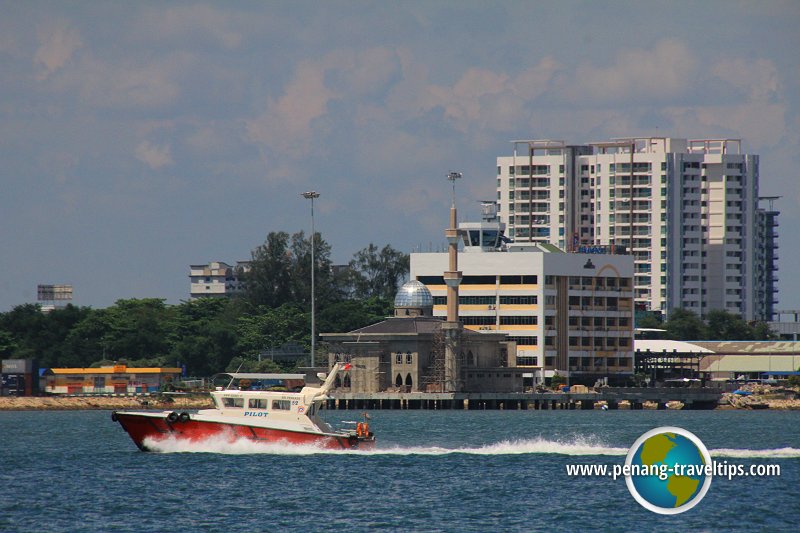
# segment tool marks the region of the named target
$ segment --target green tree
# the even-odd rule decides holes
[[[16,307],[11,311],[0,316],[0,331],[6,332],[8,337],[12,338],[14,343],[6,345],[7,356],[18,358],[29,358],[36,359],[42,367],[52,366],[67,355],[66,350],[65,340],[73,327],[87,317],[92,311],[88,308],[81,308],[70,304],[62,309],[57,309],[45,314],[38,305],[30,304],[25,304]]]
[[[293,302],[301,304],[303,308],[310,309],[311,295],[311,239],[305,237],[302,231],[292,235],[291,244],[292,272],[292,292]],[[330,245],[321,238],[317,232],[314,236],[315,288],[315,300],[317,307],[322,308],[328,304],[339,300],[342,297],[334,284]]]
[[[353,293],[356,298],[382,298],[388,300],[393,300],[401,282],[405,280],[408,272],[410,261],[409,255],[396,250],[388,244],[379,250],[377,246],[371,243],[367,247],[357,252],[349,263],[352,279]]]
[[[106,309],[106,313],[110,330],[107,336],[107,355],[115,359],[125,359],[130,360],[156,358],[168,355],[170,351],[170,342],[174,325],[173,321],[174,311],[172,307],[166,306],[163,299],[149,298],[118,300],[114,306]]]
[[[649,329],[661,330],[665,329],[663,321],[654,314],[648,312],[640,316],[642,317],[636,319],[636,328]],[[666,332],[662,331],[643,331],[638,333],[640,339],[660,339],[665,338]]]
[[[285,232],[271,232],[264,243],[252,252],[250,271],[244,276],[246,297],[253,307],[263,306],[275,308],[288,303],[301,305],[305,308],[310,308],[311,250],[311,242],[302,231],[290,236]],[[331,248],[316,232],[314,245],[315,279],[315,293],[317,305],[323,306],[328,302],[336,301],[340,298],[337,289],[333,284],[332,265],[330,258]]]
[[[80,322],[71,329],[64,342],[67,348],[64,354],[58,361],[58,366],[65,367],[87,367],[98,361],[106,360],[113,361],[114,355],[109,349],[111,345],[112,329],[110,318],[106,309],[94,310]]]
[[[671,312],[667,321],[663,326],[667,331],[667,337],[674,340],[703,340],[708,338],[706,324],[696,315],[690,311],[682,309],[676,309]]]
[[[25,304],[14,307],[11,311],[3,314],[0,323],[0,330],[7,332],[14,340],[14,351],[8,355],[18,358],[39,358],[41,363],[43,353],[47,348],[47,330],[46,317],[39,306],[34,304]]]
[[[278,347],[288,342],[298,343],[308,348],[310,344],[310,315],[295,305],[285,304],[275,309],[264,306],[258,308],[256,312],[240,316],[236,325],[236,329],[239,341],[238,347],[239,353],[247,359],[256,360],[259,353],[266,351],[271,347]]]
[[[780,337],[770,328],[769,324],[763,321],[756,321],[750,325],[753,332],[753,336],[752,339],[761,341],[766,340],[776,340]]]
[[[707,316],[707,334],[709,339],[716,340],[752,340],[754,337],[754,332],[750,325],[738,316],[723,310],[711,310]]]
[[[329,305],[318,314],[317,321],[319,332],[326,333],[338,333],[347,332],[378,322],[391,314],[392,304],[380,298],[370,298],[365,300],[348,300]]]
[[[235,372],[270,373],[282,373],[290,369],[285,368],[271,360],[264,360],[260,361],[237,356],[233,358],[225,369],[227,373]]]
[[[11,332],[0,330],[0,357],[7,358],[12,357],[19,347],[17,342],[14,336]]]
[[[243,277],[247,299],[254,306],[260,306],[277,307],[283,303],[290,301],[292,297],[292,271],[293,263],[289,247],[289,234],[285,232],[270,232],[265,242],[252,251],[250,270]]]
[[[241,310],[240,301],[217,298],[202,298],[181,303],[176,310],[175,324],[171,346],[170,359],[185,364],[189,375],[208,376],[222,371],[238,351],[238,337],[236,331],[236,323]]]

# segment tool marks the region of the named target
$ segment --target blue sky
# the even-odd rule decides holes
[[[800,285],[795,267],[800,260],[800,185],[800,1],[656,1],[428,2],[82,2],[0,1],[0,262],[0,312],[36,299],[37,283],[73,283],[76,304],[104,307],[121,298],[160,297],[173,304],[189,297],[188,264],[242,260],[273,231],[310,231],[310,208],[301,191],[319,190],[315,220],[323,238],[333,246],[334,262],[345,262],[371,242],[407,251],[443,244],[450,190],[445,175],[453,169],[465,174],[457,192],[461,215],[477,217],[479,199],[495,197],[495,157],[511,153],[510,139],[548,138],[580,143],[625,136],[726,137],[743,139],[744,150],[761,156],[761,195],[780,195],[780,308],[800,308]]]

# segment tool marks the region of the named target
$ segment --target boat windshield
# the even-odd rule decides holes
[[[294,392],[299,392],[305,384],[305,374],[272,374],[250,373],[221,373],[215,375],[212,379],[214,385],[218,390],[222,389],[245,390],[260,390]]]

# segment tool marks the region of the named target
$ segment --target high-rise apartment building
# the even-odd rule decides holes
[[[774,298],[774,291],[764,285],[775,276],[765,272],[775,267],[764,263],[766,255],[763,235],[774,235],[774,230],[759,231],[758,196],[758,155],[742,154],[740,139],[711,139],[693,140],[659,137],[617,139],[583,145],[569,145],[563,141],[545,140],[514,141],[513,155],[497,158],[497,189],[501,220],[507,224],[507,235],[516,242],[545,242],[573,252],[583,246],[624,247],[635,258],[634,291],[637,307],[667,313],[676,307],[690,310],[701,316],[716,308],[741,315],[744,319],[770,318],[767,296]],[[771,229],[776,225],[777,212],[771,211]]]
[[[771,196],[767,197],[760,197],[759,200],[767,203],[758,208],[756,214],[756,236],[757,246],[756,251],[755,272],[756,301],[761,306],[757,311],[756,316],[767,321],[774,321],[778,312],[775,305],[779,302],[777,296],[778,268],[777,264],[778,256],[777,229],[779,225],[777,219],[780,212],[774,209],[774,201],[780,197]]]

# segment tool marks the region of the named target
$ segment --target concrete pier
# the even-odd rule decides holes
[[[717,406],[722,393],[712,388],[604,388],[594,393],[561,393],[555,392],[533,393],[470,393],[462,392],[440,393],[353,393],[333,391],[325,406],[329,409],[342,410],[378,410],[382,409],[431,410],[573,410],[591,410],[597,402],[605,402],[610,410],[619,409],[619,402],[626,401],[632,410],[643,410],[645,401],[656,403],[659,410],[665,409],[668,401],[681,401],[686,409],[712,409]]]

